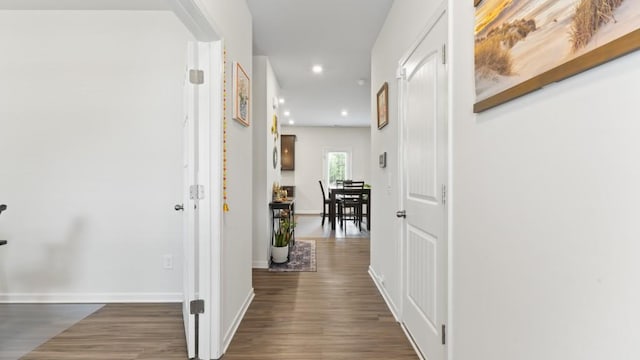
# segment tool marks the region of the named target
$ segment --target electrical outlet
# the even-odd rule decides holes
[[[171,255],[164,255],[163,258],[163,269],[168,270],[173,270],[173,256]]]

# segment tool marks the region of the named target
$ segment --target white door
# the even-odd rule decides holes
[[[196,133],[197,129],[197,99],[195,92],[195,85],[190,82],[189,69],[194,69],[195,56],[194,44],[190,43],[188,49],[187,61],[188,69],[185,69],[184,96],[183,137],[183,198],[182,202],[183,222],[183,295],[183,318],[189,359],[195,356],[195,318],[190,311],[190,301],[197,299],[198,259],[197,245],[198,241],[198,200],[190,195],[190,186],[196,183],[198,172],[197,152],[198,150]]]
[[[432,22],[424,37],[401,65],[401,97],[402,165],[402,205],[406,215],[403,225],[403,294],[402,321],[424,357],[429,360],[444,360],[446,355],[446,349],[443,343],[443,334],[447,313],[447,215],[444,194],[447,181],[447,148],[447,80],[445,60],[445,45],[447,38],[447,21],[446,14],[443,9]]]
[[[184,256],[183,260],[184,274],[183,281],[184,285],[183,316],[189,358],[208,359],[221,356],[221,315],[220,297],[221,281],[220,255],[221,192],[213,190],[221,188],[221,151],[222,127],[221,123],[222,105],[222,55],[221,42],[189,42],[184,88],[183,143],[183,176]],[[197,315],[192,314],[191,302],[196,300],[198,304]]]

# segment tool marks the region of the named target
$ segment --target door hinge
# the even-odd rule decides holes
[[[189,79],[190,83],[195,85],[199,85],[204,83],[204,70],[190,69],[189,72]]]
[[[190,314],[192,315],[203,314],[204,312],[205,303],[204,300],[198,299],[200,300],[192,300],[190,303]]]
[[[442,187],[442,204],[445,205],[446,205],[447,199],[447,189],[446,185],[443,184]]]
[[[447,51],[446,44],[443,44],[442,47],[442,64],[446,64],[447,60],[447,54],[446,49]]]
[[[442,345],[446,345],[446,325],[443,324],[442,327]]]
[[[206,198],[205,197],[205,193],[204,186],[202,185],[191,185],[189,189],[190,195],[190,199],[193,200],[199,199],[198,200]]]

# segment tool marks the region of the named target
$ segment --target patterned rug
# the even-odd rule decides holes
[[[276,272],[316,272],[316,244],[315,240],[310,240],[296,239],[294,247],[291,249],[290,260],[288,263],[278,264],[272,263],[269,268],[269,271]]]

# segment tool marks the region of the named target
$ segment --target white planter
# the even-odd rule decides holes
[[[288,258],[288,246],[280,247],[271,246],[271,251],[272,261],[275,263],[283,263],[287,262]]]

